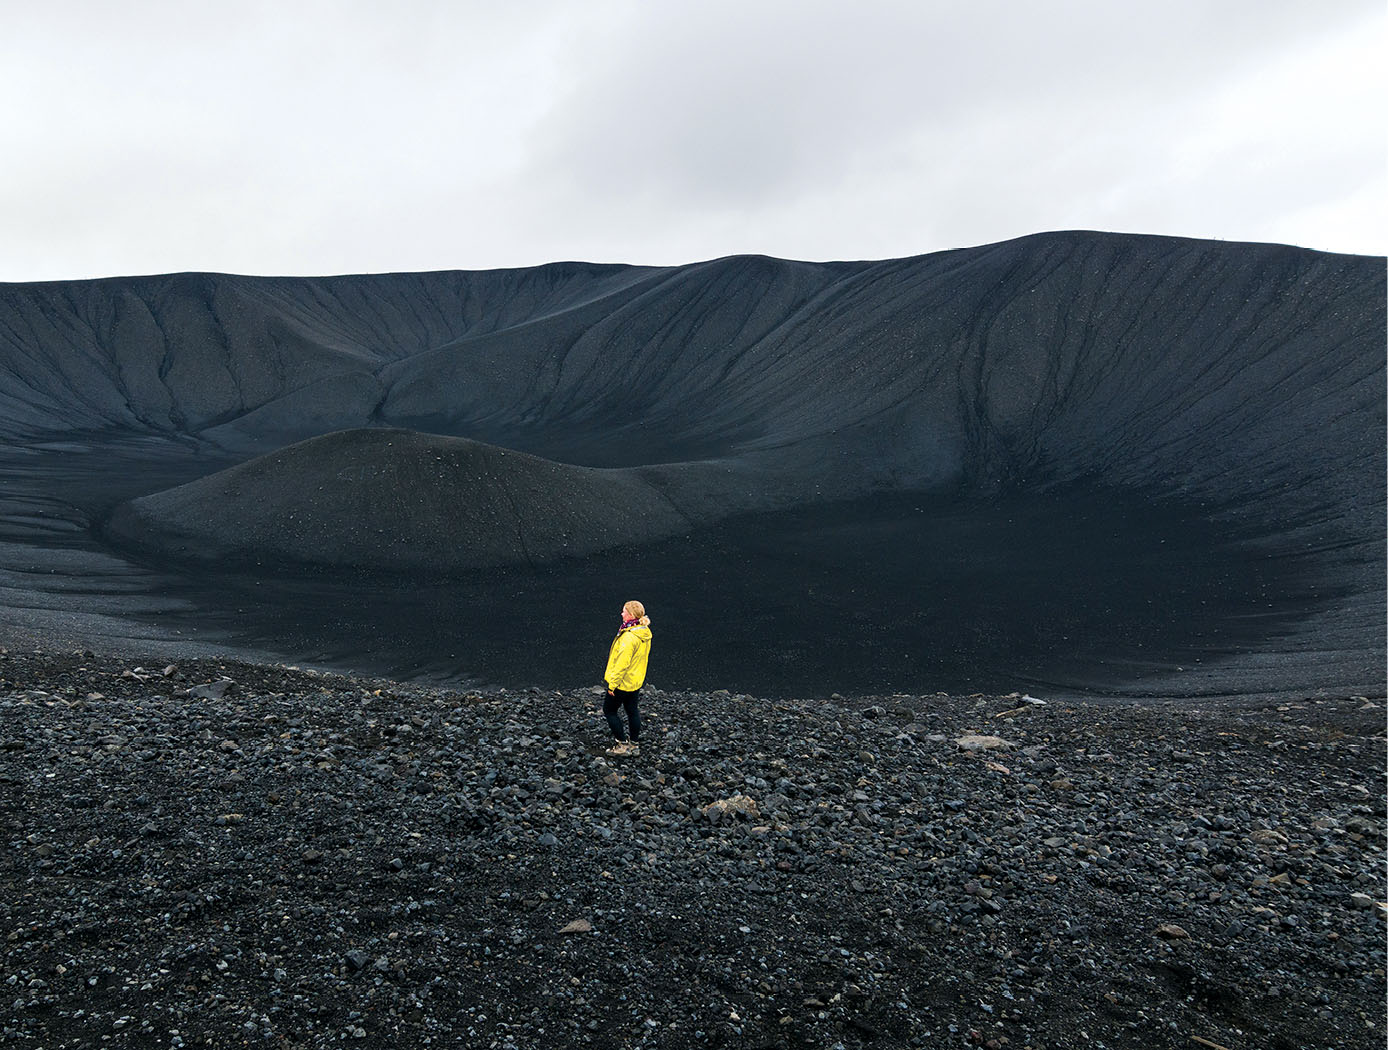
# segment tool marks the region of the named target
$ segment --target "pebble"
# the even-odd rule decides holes
[[[997,736],[974,734],[964,734],[955,739],[956,744],[961,750],[970,751],[1014,748],[1015,744]]]
[[[1233,1027],[1259,1017],[1258,1044],[1379,1048],[1384,990],[1380,891],[1384,857],[1381,724],[1346,701],[1298,710],[1290,723],[1257,706],[1142,707],[1050,700],[1009,722],[1012,741],[976,732],[1016,698],[901,696],[786,702],[664,689],[649,699],[643,752],[616,770],[604,759],[605,726],[586,692],[456,690],[210,661],[184,661],[168,675],[122,677],[120,663],[11,654],[0,659],[0,726],[23,747],[0,750],[0,776],[26,805],[6,811],[13,876],[0,896],[1,1030],[6,1047],[98,1043],[125,1016],[124,1038],[155,1045],[141,1017],[176,1018],[179,1044],[490,1046],[974,1046],[1165,1045],[1193,1032],[1226,1047],[1248,1043]],[[216,702],[180,691],[234,679]],[[44,697],[103,695],[81,710]],[[1235,1022],[1213,1004],[1240,1003]]]

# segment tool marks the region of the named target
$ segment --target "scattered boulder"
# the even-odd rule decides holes
[[[717,800],[704,807],[702,811],[705,817],[712,819],[738,815],[751,818],[755,818],[761,815],[756,802],[753,798],[743,794],[738,794],[727,798]]]
[[[955,743],[958,748],[965,751],[975,751],[1001,749],[1011,749],[1017,745],[998,736],[968,733],[955,738]]]

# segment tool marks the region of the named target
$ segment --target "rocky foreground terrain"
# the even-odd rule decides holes
[[[593,691],[470,693],[211,660],[145,667],[83,653],[0,655],[0,1043],[7,1047],[985,1047],[1380,1048],[1385,1040],[1384,709],[1360,697],[1186,708],[1031,702],[1025,697],[892,696],[774,702],[737,694],[649,691],[642,754],[610,758]]]

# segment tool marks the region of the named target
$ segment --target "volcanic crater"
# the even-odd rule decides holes
[[[565,263],[515,270],[302,279],[186,274],[0,287],[0,472],[5,478],[0,534],[9,631],[255,652],[401,676],[543,687],[572,681],[591,666],[591,630],[633,593],[661,615],[661,671],[671,683],[702,689],[734,681],[767,694],[852,688],[1039,689],[1159,697],[1382,690],[1384,634],[1384,273],[1382,260],[1272,246],[1072,232],[885,262],[803,263],[744,256],[670,268]]]

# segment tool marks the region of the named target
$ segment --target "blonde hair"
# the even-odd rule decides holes
[[[624,615],[629,619],[637,620],[643,626],[649,626],[650,622],[649,618],[645,613],[645,609],[642,603],[636,600],[632,600],[625,603],[623,610]]]

